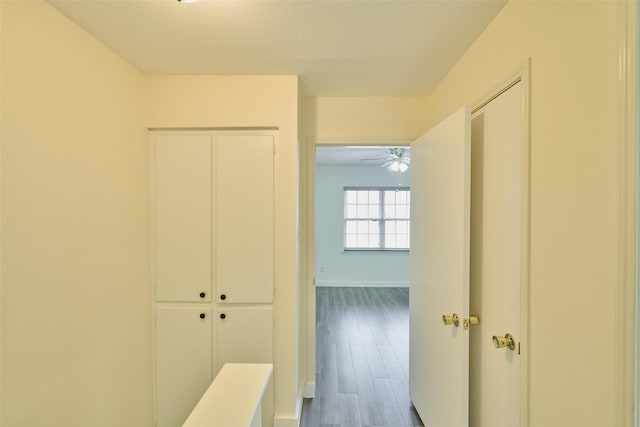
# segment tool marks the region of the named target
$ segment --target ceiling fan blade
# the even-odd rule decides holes
[[[376,161],[385,160],[389,159],[385,157],[382,157],[378,158],[366,158],[358,159],[361,161]]]

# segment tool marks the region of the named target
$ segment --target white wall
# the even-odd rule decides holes
[[[152,424],[151,352],[149,267],[148,156],[143,114],[142,75],[44,2],[0,2],[2,13],[2,168],[2,411],[0,423],[4,426],[43,426],[144,427]]]
[[[409,251],[390,252],[378,251],[343,251],[343,223],[344,201],[343,189],[347,186],[397,186],[396,174],[377,166],[358,166],[318,165],[316,181],[316,234],[317,238],[316,255],[316,286],[409,286]],[[410,171],[400,174],[401,186],[410,186]]]

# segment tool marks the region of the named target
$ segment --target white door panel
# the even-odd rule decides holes
[[[423,135],[411,145],[412,155],[411,253],[410,258],[410,393],[415,406],[426,426],[464,427],[468,425],[468,407],[469,331],[463,329],[462,320],[469,317],[469,243],[470,211],[470,113],[466,106]],[[441,319],[443,314],[452,315],[454,312],[460,316],[460,326],[444,325]]]
[[[181,426],[212,381],[212,324],[211,310],[209,306],[184,308],[178,307],[159,307],[156,312],[156,369],[157,411],[158,427],[174,427]]]
[[[472,120],[472,169],[471,282],[471,310],[480,314],[481,321],[471,335],[471,368],[470,412],[473,427],[510,427],[519,425],[520,357],[517,350],[495,349],[492,345],[492,335],[512,334],[517,342],[520,338],[521,223],[522,214],[521,207],[522,179],[521,175],[522,83],[517,83],[474,114]]]
[[[218,370],[226,363],[273,363],[273,309],[267,306],[261,307],[237,307],[220,305],[218,309],[218,344],[217,348],[218,358]]]
[[[217,242],[216,256],[218,297],[225,295],[224,303],[273,303],[274,222],[274,164],[274,142],[272,136],[240,135],[225,135],[217,137],[217,176],[216,180],[217,194],[216,224]]]
[[[218,371],[226,363],[273,363],[273,310],[271,306],[253,306],[238,307],[220,304],[218,308],[218,342],[217,349]],[[270,381],[262,401],[262,422],[265,427],[273,424],[274,382]],[[224,319],[219,317],[224,313]]]
[[[156,297],[158,301],[209,301],[211,292],[211,244],[211,137],[206,135],[157,135],[153,138],[155,153],[155,207],[155,261]]]

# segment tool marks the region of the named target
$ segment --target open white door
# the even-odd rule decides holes
[[[464,323],[469,316],[470,190],[470,110],[466,106],[445,120],[416,140],[411,146],[412,179],[411,196],[410,313],[410,395],[417,411],[427,427],[467,427],[469,420],[469,331],[465,330]],[[443,315],[451,316],[455,314],[459,317],[459,324],[444,325]]]

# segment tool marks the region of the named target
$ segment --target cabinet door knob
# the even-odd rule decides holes
[[[205,298],[206,294],[205,292],[200,292],[199,296],[201,297],[199,298]]]
[[[205,319],[206,318],[206,314],[205,313],[201,313],[199,317],[202,319]]]
[[[220,314],[220,319],[225,319],[226,317],[227,316],[223,313]]]
[[[221,294],[220,297],[221,300],[226,300],[226,294]]]

